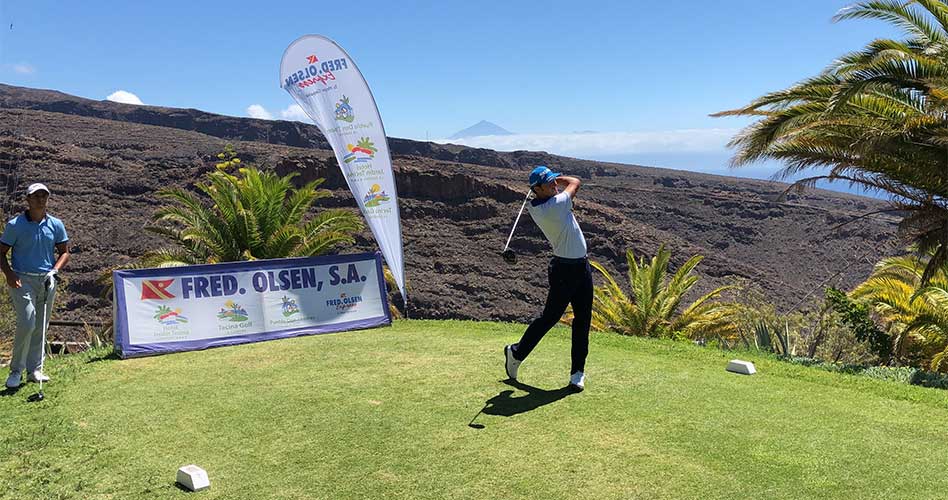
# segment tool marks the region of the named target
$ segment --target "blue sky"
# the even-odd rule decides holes
[[[711,171],[722,168],[727,156],[722,143],[747,120],[710,118],[707,114],[738,106],[768,91],[779,89],[816,73],[842,53],[856,49],[873,38],[897,35],[886,25],[870,21],[831,22],[831,17],[851,1],[823,0],[766,1],[756,0],[685,1],[547,2],[488,1],[471,2],[305,2],[282,4],[256,1],[157,2],[0,0],[0,82],[55,90],[100,100],[120,90],[136,95],[144,104],[193,108],[236,116],[258,115],[302,119],[278,83],[278,65],[285,46],[304,33],[320,33],[336,40],[357,62],[375,94],[388,135],[418,139],[446,137],[484,118],[522,135],[481,145],[503,149],[539,149],[593,159],[613,159]]]

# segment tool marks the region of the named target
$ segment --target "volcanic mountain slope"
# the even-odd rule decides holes
[[[575,205],[592,257],[616,272],[625,272],[625,249],[650,256],[663,244],[672,250],[674,267],[695,253],[707,257],[699,267],[701,291],[742,278],[753,281],[779,306],[787,308],[815,293],[827,279],[846,287],[866,277],[876,259],[894,252],[895,219],[878,216],[835,227],[863,213],[884,208],[878,200],[818,190],[790,196],[786,202],[773,201],[786,185],[766,182],[636,166],[602,163],[522,151],[511,153],[390,138],[402,218],[411,317],[528,320],[542,307],[549,246],[529,217],[523,217],[511,245],[521,257],[516,265],[505,265],[499,254],[524,196],[527,171],[541,163],[583,178],[585,184]],[[314,126],[299,123],[228,117],[197,111],[92,101],[55,92],[0,85],[0,186],[16,186],[14,206],[20,203],[23,187],[37,179],[48,183],[53,191],[51,211],[65,220],[76,255],[70,265],[67,304],[61,319],[104,320],[111,312],[94,279],[106,268],[127,262],[164,242],[144,229],[158,205],[155,192],[169,186],[189,187],[214,165],[215,154],[231,143],[243,159],[283,173],[298,172],[298,184],[323,176],[335,196],[321,205],[357,209],[325,140]],[[376,247],[367,229],[350,251],[369,251]]]

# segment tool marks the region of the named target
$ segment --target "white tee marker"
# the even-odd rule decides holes
[[[727,371],[746,375],[751,375],[757,373],[754,365],[752,362],[739,360],[731,360],[728,364],[726,368]]]
[[[191,491],[199,491],[210,487],[209,479],[205,470],[193,464],[184,466],[178,469],[176,480],[181,486]]]

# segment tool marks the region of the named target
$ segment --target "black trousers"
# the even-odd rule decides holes
[[[588,352],[588,342],[593,296],[593,288],[590,264],[586,259],[567,260],[554,257],[548,267],[549,291],[542,315],[531,323],[514,349],[514,356],[520,360],[525,360],[542,338],[560,319],[568,304],[572,304],[574,315],[572,326],[571,372],[584,371],[585,363]]]

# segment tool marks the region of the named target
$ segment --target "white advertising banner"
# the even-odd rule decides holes
[[[123,358],[236,344],[296,336],[372,327],[391,324],[379,253],[289,259],[281,259],[114,272],[115,346]]]
[[[403,253],[397,195],[388,143],[376,103],[363,76],[347,53],[332,40],[318,35],[306,35],[291,43],[283,55],[280,72],[281,87],[289,93],[318,127],[331,145],[344,176],[363,214],[396,281],[403,298],[405,297]]]

